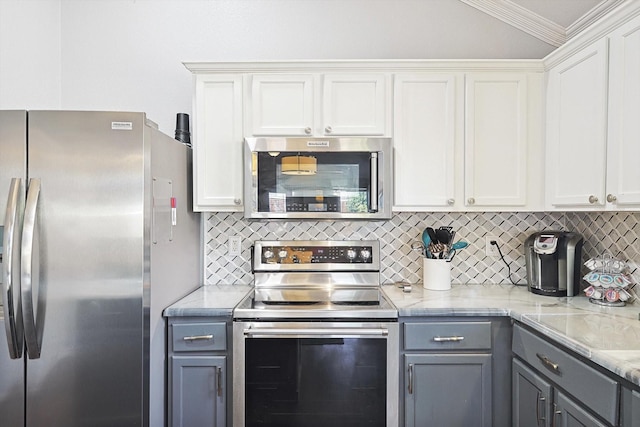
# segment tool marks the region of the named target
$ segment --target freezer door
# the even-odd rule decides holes
[[[32,427],[142,426],[143,422],[143,284],[146,263],[144,245],[144,199],[146,152],[142,136],[146,118],[140,113],[56,112],[29,112],[28,151],[29,181],[40,183],[33,236],[30,285],[33,292],[23,304],[25,308],[32,302],[37,345],[41,355],[29,353],[27,363],[27,426]],[[23,252],[22,266],[28,265]]]
[[[12,188],[19,193],[12,195],[17,205],[9,210],[16,215],[14,233],[5,232],[7,204],[12,183],[17,179],[21,184],[26,177],[26,111],[0,111],[0,251],[2,258],[0,265],[0,282],[3,290],[0,294],[0,410],[2,426],[15,427],[24,427],[24,366],[21,321],[19,309],[19,258],[19,242],[14,241],[14,250],[9,255],[6,242],[10,238],[18,239],[21,222],[21,213],[24,197],[24,187],[20,185]],[[12,269],[8,270],[7,260],[12,260]],[[7,281],[6,274],[11,274],[11,279]],[[8,303],[10,299],[14,300],[12,306]]]

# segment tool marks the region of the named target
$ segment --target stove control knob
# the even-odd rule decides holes
[[[364,249],[360,251],[360,257],[364,260],[368,260],[371,256],[371,251],[368,249]]]
[[[288,253],[287,252],[286,250],[281,250],[278,252],[278,256],[281,258],[286,258]]]
[[[348,249],[347,252],[347,258],[350,260],[352,260],[356,258],[357,254],[355,250],[353,249]]]
[[[263,254],[265,259],[270,259],[274,257],[274,252],[272,250],[266,249]]]

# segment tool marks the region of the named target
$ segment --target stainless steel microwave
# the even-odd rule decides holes
[[[265,137],[265,138],[245,138],[244,162],[245,218],[259,219],[391,219],[392,183],[392,138],[348,137],[313,138],[307,137]]]

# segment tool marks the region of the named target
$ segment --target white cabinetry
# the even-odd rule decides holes
[[[394,211],[453,210],[537,210],[542,208],[542,183],[527,177],[539,175],[542,155],[541,114],[541,73],[511,72],[442,73],[396,74],[394,92],[394,135],[396,184]]]
[[[248,114],[252,119],[247,121],[250,128],[250,133],[254,136],[275,136],[286,135],[290,136],[311,135],[314,129],[314,76],[310,74],[258,74],[250,77],[251,81],[251,98],[247,105],[250,110]]]
[[[636,18],[613,32],[607,37],[602,38],[561,62],[549,71],[547,107],[547,199],[550,208],[593,210],[638,210],[640,206],[640,169],[636,166],[640,155],[640,82],[640,18]]]
[[[455,74],[399,74],[395,76],[394,99],[394,128],[395,190],[394,210],[417,211],[429,208],[451,208],[455,202],[456,161],[455,157],[456,141],[461,135],[456,132],[456,94],[460,90],[456,87],[461,77]]]
[[[193,141],[194,169],[194,211],[242,211],[242,144],[243,140],[242,129],[242,76],[235,74],[201,74],[196,76],[194,125],[195,133]]]
[[[567,59],[550,70],[548,77],[547,111],[546,184],[548,202],[554,207],[603,206],[605,201],[606,136],[607,102],[607,40],[603,39],[598,42]]]
[[[250,75],[251,85],[246,102],[248,119],[246,133],[253,136],[303,136],[307,135],[322,136],[338,136],[351,135],[384,136],[388,134],[390,126],[391,97],[389,77],[386,73],[323,73],[293,74],[283,73]]]
[[[640,168],[638,164],[640,157],[640,18],[636,18],[613,33],[610,38],[609,93],[609,108],[607,158],[608,163],[606,176],[607,188],[607,194],[606,199],[609,205],[617,209],[632,208],[640,209]]]

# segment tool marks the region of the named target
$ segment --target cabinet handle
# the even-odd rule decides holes
[[[557,406],[554,402],[554,409],[553,416],[551,422],[551,427],[555,427],[556,425],[556,418],[557,416],[562,414],[562,411],[561,411],[557,409]]]
[[[457,342],[462,341],[466,338],[463,336],[451,336],[445,337],[435,336],[437,337],[433,337],[433,341],[436,342]]]
[[[598,198],[596,196],[592,195],[590,195],[588,200],[590,204],[594,204],[598,203]]]
[[[221,367],[217,367],[217,394],[220,398],[221,397],[223,396],[222,377],[222,369]]]
[[[546,418],[546,413],[544,414],[545,416],[541,417],[540,414],[540,402],[544,403],[546,400],[546,398],[542,396],[541,392],[538,389],[537,393],[536,408],[536,417],[537,423],[535,424],[539,425],[542,420],[543,422]]]
[[[311,134],[312,130],[311,127],[306,127],[304,130],[305,134],[307,134],[307,135]]]
[[[536,355],[541,362],[542,362],[544,366],[555,373],[559,375],[560,373],[559,364],[555,363],[548,358],[546,356],[539,353],[536,353]]]
[[[328,133],[332,133],[332,127],[330,126],[326,126],[325,128],[325,132]]]
[[[241,205],[242,201],[241,199],[234,199],[234,204],[237,205]]]
[[[473,198],[468,198],[467,202],[470,206],[471,205],[475,204],[475,199]]]
[[[452,198],[448,199],[447,200],[447,204],[449,205],[453,205],[455,202],[456,201]]]
[[[408,392],[409,394],[413,394],[413,364],[409,364],[408,367],[408,375],[409,379],[408,384]]]
[[[617,201],[617,197],[612,194],[608,194],[606,200],[608,201],[606,202],[612,203]]]
[[[212,340],[214,336],[213,334],[208,334],[210,335],[205,335],[187,336],[183,337],[183,340],[188,342],[197,341],[208,340]]]

